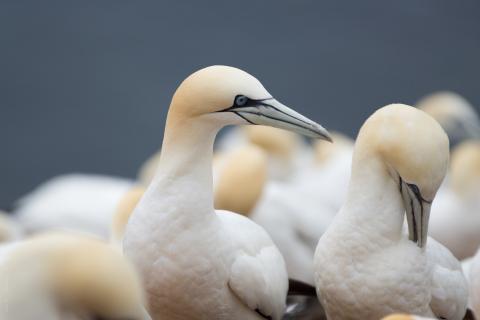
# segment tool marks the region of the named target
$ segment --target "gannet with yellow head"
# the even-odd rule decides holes
[[[224,66],[212,66],[196,72],[183,81],[175,93],[168,112],[160,162],[154,178],[129,220],[124,240],[124,252],[138,267],[145,281],[153,319],[280,319],[284,311],[288,284],[288,279],[283,258],[265,231],[246,217],[226,211],[214,211],[212,179],[212,160],[214,139],[218,131],[225,125],[252,124],[267,125],[294,131],[315,138],[329,139],[328,132],[321,126],[285,106],[273,98],[256,78],[245,72],[235,68]]]
[[[432,217],[430,225],[430,235],[451,250],[454,255],[459,259],[464,259],[473,256],[476,252],[480,244],[480,198],[480,142],[469,140],[458,145],[452,152],[452,158],[450,169],[449,179],[444,185],[441,196],[432,204]]]
[[[144,308],[144,295],[140,279],[132,266],[119,251],[99,240],[81,235],[58,233],[51,233],[36,236],[16,243],[7,252],[0,265],[0,319],[24,320],[39,319],[67,319],[76,320],[85,319],[126,320],[145,320],[150,319]]]
[[[449,156],[449,142],[446,134],[435,120],[420,110],[402,104],[393,104],[377,110],[363,125],[356,140],[353,156],[351,178],[346,201],[328,229],[319,241],[314,259],[317,293],[329,319],[341,320],[354,319],[378,319],[395,312],[409,312],[423,316],[459,320],[465,315],[468,295],[466,282],[459,263],[447,249],[432,239],[427,239],[428,222],[431,204],[446,172]],[[405,213],[408,221],[408,238],[402,231]]]
[[[480,138],[480,120],[477,113],[471,104],[464,98],[457,93],[445,91],[440,91],[428,95],[420,100],[416,105],[416,106],[430,115],[436,120],[437,120],[446,132],[450,141],[450,147],[454,147],[459,143],[465,140],[472,139],[476,139]]]

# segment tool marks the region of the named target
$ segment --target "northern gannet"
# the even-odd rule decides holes
[[[136,265],[145,279],[152,317],[157,319],[280,319],[284,311],[288,285],[288,279],[283,258],[266,232],[246,217],[226,211],[215,211],[213,206],[212,169],[213,142],[217,133],[224,125],[252,124],[269,125],[294,131],[315,138],[329,139],[328,133],[324,128],[280,103],[271,96],[257,79],[245,72],[232,67],[214,66],[202,69],[194,73],[181,83],[174,95],[168,112],[160,162],[156,175],[129,220],[123,244],[125,253]]]
[[[19,200],[13,212],[14,216],[28,234],[51,229],[61,229],[92,233],[108,240],[109,228],[113,214],[119,201],[126,191],[132,187],[134,182],[127,179],[91,174],[66,174],[51,179],[37,187],[36,189]]]
[[[329,319],[341,320],[352,319],[378,319],[394,312],[407,312],[429,317],[434,317],[452,320],[461,320],[466,311],[468,293],[467,284],[458,261],[448,250],[433,239],[427,239],[428,222],[431,203],[445,175],[449,157],[449,144],[447,136],[438,123],[425,113],[415,108],[399,104],[393,104],[377,110],[363,125],[356,141],[353,156],[351,177],[346,201],[328,229],[319,241],[314,259],[317,293]],[[408,237],[401,231],[406,213],[408,225]]]
[[[9,245],[0,263],[0,319],[20,320],[43,319],[67,319],[71,320],[92,319],[119,320],[129,319],[136,320],[145,320],[150,319],[144,308],[144,294],[140,280],[131,264],[125,260],[122,254],[107,244],[94,238],[78,235],[58,233],[40,235]]]
[[[416,105],[417,107],[426,112],[439,122],[448,135],[450,142],[451,149],[464,140],[480,138],[480,120],[477,113],[471,104],[463,97],[453,92],[443,91],[431,94],[421,99]]]
[[[459,259],[464,259],[473,256],[477,250],[480,244],[480,142],[476,141],[467,141],[458,145],[452,152],[449,179],[442,191],[441,197],[432,204],[432,215],[430,225],[430,236],[444,245]]]

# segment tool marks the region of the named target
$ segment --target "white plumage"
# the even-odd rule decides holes
[[[466,282],[459,263],[448,250],[433,240],[426,238],[428,223],[429,205],[442,181],[448,164],[448,139],[438,124],[423,112],[404,105],[390,105],[379,110],[368,119],[360,131],[355,147],[350,184],[346,201],[330,226],[318,243],[314,259],[317,291],[329,319],[341,320],[352,319],[378,319],[394,312],[406,312],[429,317],[441,317],[451,320],[460,320],[465,315],[468,295]],[[410,237],[405,236],[402,229],[406,211]]]
[[[284,310],[288,284],[284,261],[266,232],[251,220],[233,213],[213,210],[212,169],[212,152],[215,135],[223,125],[253,123],[273,125],[298,131],[316,137],[324,137],[328,134],[323,128],[275,101],[257,80],[248,74],[235,68],[218,66],[203,69],[188,77],[175,92],[169,111],[159,167],[156,175],[129,221],[124,240],[124,251],[136,264],[144,276],[153,319],[280,319]]]
[[[56,177],[40,185],[36,189],[19,200],[14,213],[16,219],[28,233],[36,232],[49,229],[65,229],[92,233],[108,239],[111,220],[119,201],[125,193],[134,184],[131,180],[100,175],[86,174],[69,174]]]
[[[323,141],[315,143],[315,152],[310,152],[310,160],[304,162],[309,164],[301,169],[290,182],[270,181],[266,186],[261,198],[251,215],[252,219],[267,231],[285,259],[289,276],[294,279],[313,284],[313,257],[318,240],[328,227],[343,200],[346,193],[351,163],[351,156],[353,145],[348,139],[338,134],[332,134],[335,143],[331,144]],[[263,138],[272,140],[277,139],[271,136]]]
[[[480,317],[480,250],[472,258],[466,261],[463,266],[468,275],[469,283],[469,305],[473,310],[476,317]]]
[[[144,320],[150,319],[144,308],[144,295],[138,276],[132,267],[116,249],[96,239],[80,235],[61,233],[44,234],[0,247],[0,319],[11,320],[51,319],[59,320],[104,319],[121,319]]]
[[[480,244],[480,143],[476,141],[467,141],[460,144],[453,150],[451,160],[449,180],[442,187],[435,202],[432,205],[432,214],[430,228],[430,235],[451,250],[454,255],[459,259],[464,259],[473,256],[476,252]]]

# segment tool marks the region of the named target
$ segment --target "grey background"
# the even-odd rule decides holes
[[[51,176],[74,171],[133,176],[143,160],[160,146],[169,99],[180,81],[198,68],[214,64],[238,66],[257,76],[277,98],[327,127],[354,135],[367,116],[376,108],[392,102],[414,103],[419,97],[434,90],[447,89],[457,91],[476,105],[480,106],[480,1],[456,1],[420,0],[398,1],[327,1],[312,0],[268,1],[260,0],[238,1],[39,1],[1,0],[0,5],[0,142],[3,152],[0,159],[0,206],[9,206],[17,197]]]

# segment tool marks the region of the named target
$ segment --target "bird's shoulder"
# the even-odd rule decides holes
[[[222,210],[217,210],[217,216],[219,217],[227,236],[232,240],[232,244],[248,254],[256,254],[264,247],[273,246],[273,242],[266,231],[260,226],[245,216],[228,211]]]

